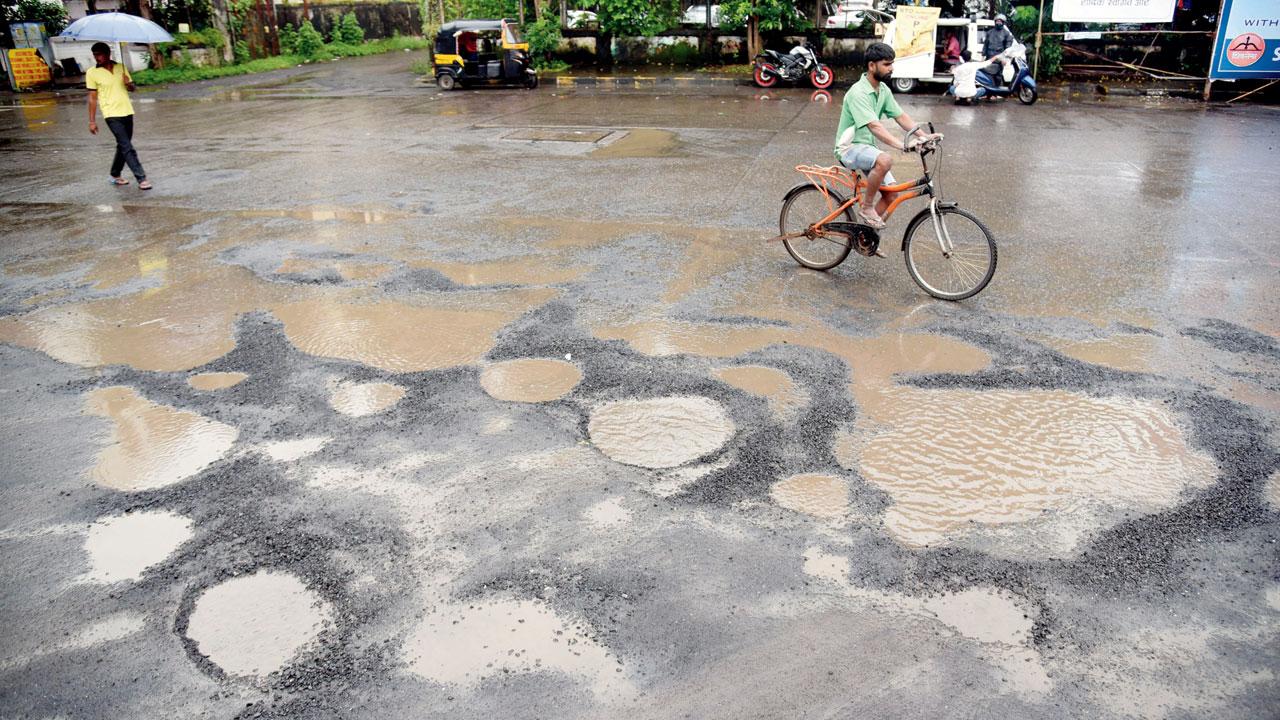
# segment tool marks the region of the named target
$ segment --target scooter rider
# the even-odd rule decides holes
[[[994,19],[995,25],[986,32],[983,49],[984,58],[992,64],[985,69],[997,85],[1002,84],[1003,67],[997,58],[1017,42],[1006,24],[1008,20],[1004,14],[997,14]]]
[[[891,46],[878,42],[870,45],[865,54],[867,68],[862,78],[849,89],[844,98],[836,137],[835,154],[844,167],[863,172],[867,183],[860,206],[854,213],[863,223],[878,229],[886,227],[882,216],[896,193],[882,193],[878,205],[875,198],[882,185],[895,183],[891,173],[892,157],[874,144],[877,139],[887,146],[907,151],[921,142],[941,138],[936,134],[929,134],[898,106],[887,84],[892,75],[895,52]],[[907,134],[900,142],[880,121],[892,117]]]

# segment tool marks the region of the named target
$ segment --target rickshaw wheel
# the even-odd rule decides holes
[[[437,76],[437,83],[440,89],[446,91],[453,90],[456,86],[456,80],[452,74],[445,72]]]

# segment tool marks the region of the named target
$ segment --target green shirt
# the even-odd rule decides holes
[[[875,145],[875,138],[866,125],[886,117],[895,119],[903,112],[897,103],[886,83],[880,83],[878,91],[873,89],[865,72],[861,79],[848,90],[844,98],[836,137],[835,152],[837,159],[854,144]]]

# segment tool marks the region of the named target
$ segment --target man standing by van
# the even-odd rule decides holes
[[[86,85],[88,92],[89,130],[94,136],[99,132],[96,121],[97,111],[100,106],[103,116],[116,141],[116,152],[110,169],[111,183],[118,186],[128,185],[129,181],[120,176],[126,163],[139,182],[139,189],[148,190],[152,187],[132,145],[133,125],[133,108],[128,94],[135,86],[129,74],[121,64],[112,61],[110,46],[99,41],[90,48],[97,65],[86,73]]]
[[[865,53],[866,71],[862,77],[845,95],[836,137],[835,154],[843,167],[864,172],[867,184],[860,207],[854,213],[863,223],[878,229],[886,227],[882,216],[896,193],[881,192],[878,204],[874,202],[882,184],[895,184],[891,173],[892,157],[874,144],[877,139],[889,147],[907,151],[920,142],[941,136],[928,134],[900,108],[887,84],[892,76],[895,53],[891,46],[878,42],[870,45]],[[908,134],[900,142],[880,121],[891,117]]]

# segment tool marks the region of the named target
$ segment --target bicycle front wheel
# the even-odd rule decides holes
[[[796,187],[785,198],[780,214],[779,225],[781,234],[806,233],[797,237],[785,239],[784,244],[789,253],[797,262],[805,267],[817,270],[827,270],[838,265],[846,259],[852,249],[852,241],[846,234],[815,232],[810,230],[811,226],[824,218],[846,201],[836,193],[830,192],[829,197],[813,185]],[[846,209],[843,214],[845,222],[855,222],[850,210]]]
[[[914,217],[907,230],[904,241],[904,254],[908,271],[914,281],[932,297],[954,301],[970,298],[985,288],[994,275],[997,259],[997,251],[995,239],[987,227],[973,215],[957,208],[940,208],[936,227],[928,210]]]

